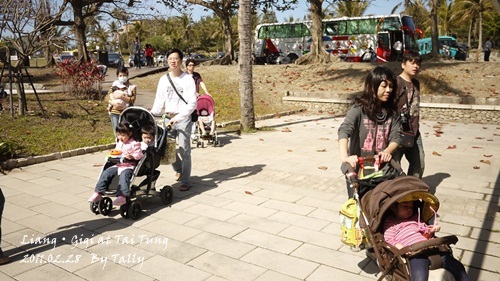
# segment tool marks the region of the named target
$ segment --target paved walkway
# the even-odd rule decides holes
[[[338,210],[346,198],[344,181],[340,173],[336,132],[343,118],[303,114],[260,121],[258,126],[269,126],[272,130],[242,135],[220,135],[222,147],[193,148],[193,188],[187,192],[179,192],[170,166],[160,166],[161,175],[155,186],[173,185],[176,197],[171,206],[164,206],[158,198],[141,198],[144,211],[139,220],[123,219],[116,209],[107,217],[92,214],[86,201],[91,194],[104,162],[104,152],[71,157],[16,169],[5,175],[0,175],[0,185],[7,199],[2,223],[4,251],[15,259],[12,263],[0,267],[0,280],[186,280],[260,280],[375,280],[379,268],[361,252],[354,253],[341,243],[339,237]],[[454,253],[466,266],[472,280],[499,280],[500,248],[500,219],[498,215],[500,188],[499,170],[500,138],[497,126],[451,123],[441,124],[424,120],[422,128],[427,156],[425,181],[430,184],[441,203],[439,222],[444,234],[454,233],[460,237]]]

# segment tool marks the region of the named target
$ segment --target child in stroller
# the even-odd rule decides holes
[[[119,117],[119,125],[127,124],[126,129],[129,140],[119,139],[122,142],[128,143],[133,141],[134,153],[134,157],[122,157],[126,153],[119,153],[118,149],[127,152],[129,151],[127,147],[122,147],[119,142],[108,156],[102,169],[99,182],[96,186],[95,192],[90,199],[90,210],[95,214],[108,215],[112,209],[112,200],[107,196],[117,194],[120,201],[115,200],[115,205],[120,206],[120,214],[125,218],[137,219],[140,215],[142,208],[141,203],[137,200],[131,200],[140,196],[159,196],[162,202],[166,205],[171,203],[173,196],[173,191],[172,187],[167,185],[157,191],[155,187],[156,180],[159,178],[160,173],[157,169],[167,149],[167,134],[168,128],[157,125],[154,116],[146,109],[139,107],[130,107],[123,110]],[[111,171],[116,171],[116,167],[127,164],[127,174],[116,178],[116,173],[111,173]],[[145,151],[141,149],[141,139],[145,131],[149,134],[143,141],[145,145],[148,137],[153,137],[153,142],[144,147]],[[139,184],[136,184],[136,178],[145,177]],[[129,163],[126,159],[133,160]],[[146,190],[140,188],[146,186]]]
[[[409,176],[402,176],[391,180],[384,181],[365,194],[361,200],[363,228],[367,230],[379,268],[382,273],[380,280],[391,274],[394,280],[427,280],[429,273],[429,269],[445,268],[453,275],[456,281],[468,281],[469,279],[462,264],[452,256],[451,244],[455,244],[459,239],[454,235],[436,238],[432,235],[440,228],[435,225],[430,228],[424,222],[436,217],[436,213],[439,207],[439,200],[429,192],[429,188],[422,180]]]
[[[193,143],[196,141],[197,147],[204,147],[204,143],[203,140],[208,140],[208,144],[215,146],[219,145],[216,129],[215,114],[215,108],[214,101],[211,95],[203,94],[198,97],[196,110],[198,114],[198,120],[196,123],[195,132],[196,134]],[[209,133],[207,132],[209,129]]]
[[[115,148],[111,153],[114,156],[122,156],[122,161],[104,170],[101,174],[97,183],[93,194],[88,201],[94,203],[101,201],[102,199],[101,193],[108,187],[114,177],[118,175],[119,177],[117,193],[117,198],[112,205],[119,206],[126,204],[126,197],[128,197],[130,192],[129,187],[131,177],[132,179],[133,171],[138,161],[143,155],[140,145],[132,136],[133,134],[133,128],[131,124],[127,122],[120,122],[116,128],[117,142]]]

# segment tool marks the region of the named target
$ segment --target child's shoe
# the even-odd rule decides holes
[[[113,205],[118,206],[124,205],[126,202],[126,197],[124,196],[119,196],[114,200]]]
[[[98,192],[94,192],[92,196],[88,199],[88,202],[95,203],[100,201],[101,199],[102,201],[102,197]]]

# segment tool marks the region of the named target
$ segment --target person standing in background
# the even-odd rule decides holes
[[[490,36],[486,37],[486,41],[484,45],[484,61],[489,61],[490,53],[491,55],[492,43]]]
[[[140,61],[140,57],[141,45],[139,40],[137,36],[136,36],[133,43],[134,59],[134,65],[136,69],[139,68],[139,69],[141,68]]]

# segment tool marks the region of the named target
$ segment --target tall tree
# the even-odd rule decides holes
[[[239,67],[240,84],[239,88],[240,96],[240,106],[241,126],[243,130],[255,129],[255,119],[253,95],[252,62],[252,55],[251,51],[252,47],[252,33],[251,10],[251,0],[240,0],[240,5],[238,11],[238,30],[240,41],[238,65]]]
[[[233,39],[233,29],[231,23],[231,19],[237,12],[239,5],[238,0],[185,0],[185,2],[177,0],[160,0],[168,7],[170,7],[180,11],[186,10],[186,3],[194,5],[199,5],[208,10],[212,10],[215,15],[221,19],[222,27],[224,35],[224,52],[230,55],[233,60],[234,58]],[[297,3],[299,0],[282,0],[278,1],[260,0],[251,0],[251,8],[254,11],[261,8],[265,11],[273,6],[278,11],[286,10]]]
[[[322,8],[323,0],[310,0],[310,11],[312,22],[312,31],[311,29],[312,42],[310,52],[296,60],[296,64],[324,63],[327,63],[331,61],[331,56],[325,49],[323,45],[322,32],[322,25],[323,13]]]

